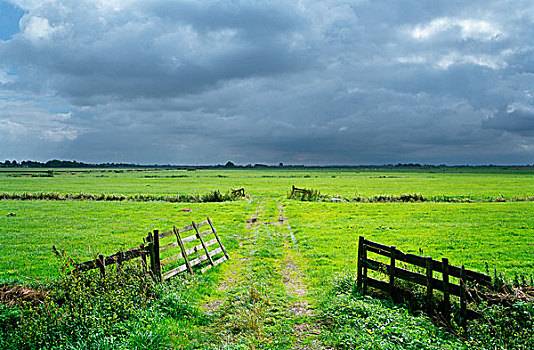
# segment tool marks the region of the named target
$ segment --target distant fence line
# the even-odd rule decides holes
[[[299,188],[293,185],[287,198],[308,201],[329,202],[362,203],[382,203],[405,202],[423,202],[466,203],[489,202],[525,202],[534,201],[534,196],[527,195],[522,197],[516,196],[508,198],[501,195],[496,197],[486,196],[477,197],[446,195],[425,196],[419,193],[412,193],[395,195],[393,194],[383,194],[367,196],[363,196],[358,194],[354,197],[347,197],[335,195],[322,194],[316,189]]]

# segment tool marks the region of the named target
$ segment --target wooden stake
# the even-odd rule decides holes
[[[144,271],[146,272],[147,270],[147,266],[146,255],[145,248],[144,244],[142,244],[138,247],[141,249],[141,258],[143,266]]]
[[[466,294],[466,273],[464,265],[462,265],[461,270],[460,285],[461,289],[460,290],[460,300],[461,306],[460,313],[461,321],[461,325],[465,332],[467,329],[467,321],[466,316],[467,310],[466,305],[467,301]]]
[[[389,275],[389,280],[390,296],[393,297],[394,290],[395,272],[395,260],[396,248],[395,246],[391,246],[390,258]]]
[[[362,258],[363,254],[364,237],[360,235],[359,240],[358,248],[357,269],[357,287],[359,291],[362,291],[363,273],[363,263]]]
[[[154,230],[153,240],[154,242],[154,246],[155,274],[157,278],[160,283],[162,280],[161,268],[160,253],[160,245],[159,230]]]
[[[150,257],[150,272],[155,281],[156,279],[157,281],[156,268],[156,262],[154,244],[153,240],[154,241],[152,233],[150,232],[147,238],[149,255]]]
[[[445,316],[448,321],[450,320],[450,303],[449,282],[449,263],[447,258],[442,258],[443,270],[442,275],[443,273],[443,288],[444,298],[443,296],[444,304],[444,312]]]
[[[362,255],[363,271],[363,275],[362,279],[363,283],[363,294],[366,294],[367,292],[368,283],[367,278],[368,273],[367,268],[367,249],[365,243],[362,248]]]
[[[98,257],[97,261],[98,269],[99,267],[101,277],[104,278],[105,276],[105,260],[104,255],[100,254]]]
[[[432,308],[433,288],[432,282],[433,276],[433,262],[432,257],[426,257],[426,276],[427,298],[427,314],[430,316],[432,312]]]

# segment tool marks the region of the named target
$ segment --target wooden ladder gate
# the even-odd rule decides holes
[[[86,271],[99,268],[101,277],[105,277],[107,266],[116,265],[119,270],[123,262],[139,258],[143,260],[143,265],[157,281],[161,281],[166,280],[182,272],[187,270],[190,274],[194,274],[193,267],[204,261],[209,260],[209,264],[201,269],[202,274],[211,268],[229,259],[229,257],[222,243],[209,216],[207,219],[199,223],[192,222],[192,224],[181,228],[174,226],[171,230],[164,232],[154,231],[144,238],[144,244],[126,251],[121,251],[109,256],[99,255],[96,259],[76,264],[75,271]],[[184,264],[163,273],[161,267],[184,258]],[[161,252],[177,247],[180,247],[180,253],[161,259]],[[174,235],[177,241],[164,245],[160,245],[160,240]],[[197,239],[200,243],[188,249],[184,248],[186,243],[195,241]],[[206,253],[190,260],[189,256],[194,253],[202,251]],[[196,232],[192,235],[182,238],[182,234],[193,230]],[[219,247],[211,251],[207,248],[217,243]],[[205,242],[205,237],[213,234],[214,238]],[[221,252],[223,256],[215,260],[212,259]],[[209,229],[202,231],[198,229],[209,225]],[[148,269],[147,256],[150,257],[150,266]],[[53,250],[57,251],[55,245]]]
[[[467,300],[467,289],[466,282],[468,281],[487,286],[491,286],[491,277],[487,275],[461,267],[450,265],[446,257],[440,261],[427,257],[403,253],[394,246],[388,246],[367,240],[359,236],[357,285],[364,294],[369,286],[388,292],[392,295],[395,291],[394,283],[396,279],[404,280],[427,287],[427,312],[431,313],[433,290],[443,291],[444,314],[448,316],[450,308],[450,295],[460,296],[460,314],[463,328],[466,328]],[[395,266],[398,261],[425,269],[425,275]],[[368,269],[385,273],[389,276],[388,282],[381,281],[368,276]],[[389,258],[389,264],[368,258],[367,252],[371,252]],[[459,278],[459,284],[454,284],[449,281],[450,276]],[[441,280],[434,277],[433,272],[439,272],[442,276]]]
[[[180,228],[173,227],[170,231],[162,232],[155,230],[144,239],[147,244],[147,250],[150,257],[151,264],[150,268],[157,280],[161,281],[166,280],[182,272],[187,271],[191,274],[194,274],[193,267],[208,259],[209,263],[199,271],[203,273],[215,266],[229,259],[229,257],[222,243],[210,218],[208,216],[207,220],[197,223],[193,221],[191,225]],[[180,253],[161,259],[160,253],[174,248],[180,248]],[[162,272],[163,266],[182,260],[182,258],[184,263],[168,271]],[[175,236],[177,241],[162,245],[160,243],[161,239],[171,236]],[[187,249],[184,244],[198,240],[199,244]],[[202,251],[205,253],[193,259],[189,259],[189,255]],[[207,248],[215,244],[219,246],[210,252]],[[184,237],[183,234],[194,230],[194,234]],[[207,241],[203,238],[212,234],[214,238]],[[223,256],[214,261],[213,258],[221,252]],[[206,226],[210,226],[207,230],[201,231],[199,229]]]

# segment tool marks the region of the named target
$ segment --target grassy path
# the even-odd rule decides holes
[[[273,200],[261,200],[243,223],[247,227],[239,239],[239,248],[229,262],[221,267],[215,292],[202,304],[203,310],[213,315],[213,322],[198,330],[204,343],[192,343],[182,348],[208,348],[205,343],[209,342],[213,349],[324,349],[319,342],[320,328],[313,323],[313,305],[309,298],[302,258],[297,249],[297,240],[292,232],[288,219],[283,212],[283,206]]]

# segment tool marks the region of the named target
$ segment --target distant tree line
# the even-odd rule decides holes
[[[148,167],[144,165],[121,163],[108,163],[92,164],[75,161],[60,160],[54,159],[46,162],[30,161],[21,161],[20,163],[15,160],[11,161],[6,159],[4,162],[0,162],[0,168],[120,168],[143,167]]]
[[[440,168],[455,167],[459,168],[466,167],[498,167],[499,165],[490,164],[477,166],[463,165],[448,165],[444,164],[434,165],[430,164],[408,163],[387,164],[377,165],[339,165],[317,166],[295,165],[284,165],[282,162],[277,165],[257,164],[238,165],[230,161],[225,164],[195,166],[191,165],[173,165],[169,164],[163,165],[155,164],[151,165],[147,165],[131,163],[102,163],[94,164],[75,161],[54,159],[44,162],[33,161],[27,160],[19,162],[15,160],[6,160],[0,163],[0,168],[164,168],[187,169],[197,169],[224,168],[228,169],[251,168],[363,168],[423,168]],[[517,165],[517,167],[529,167],[534,165]]]

